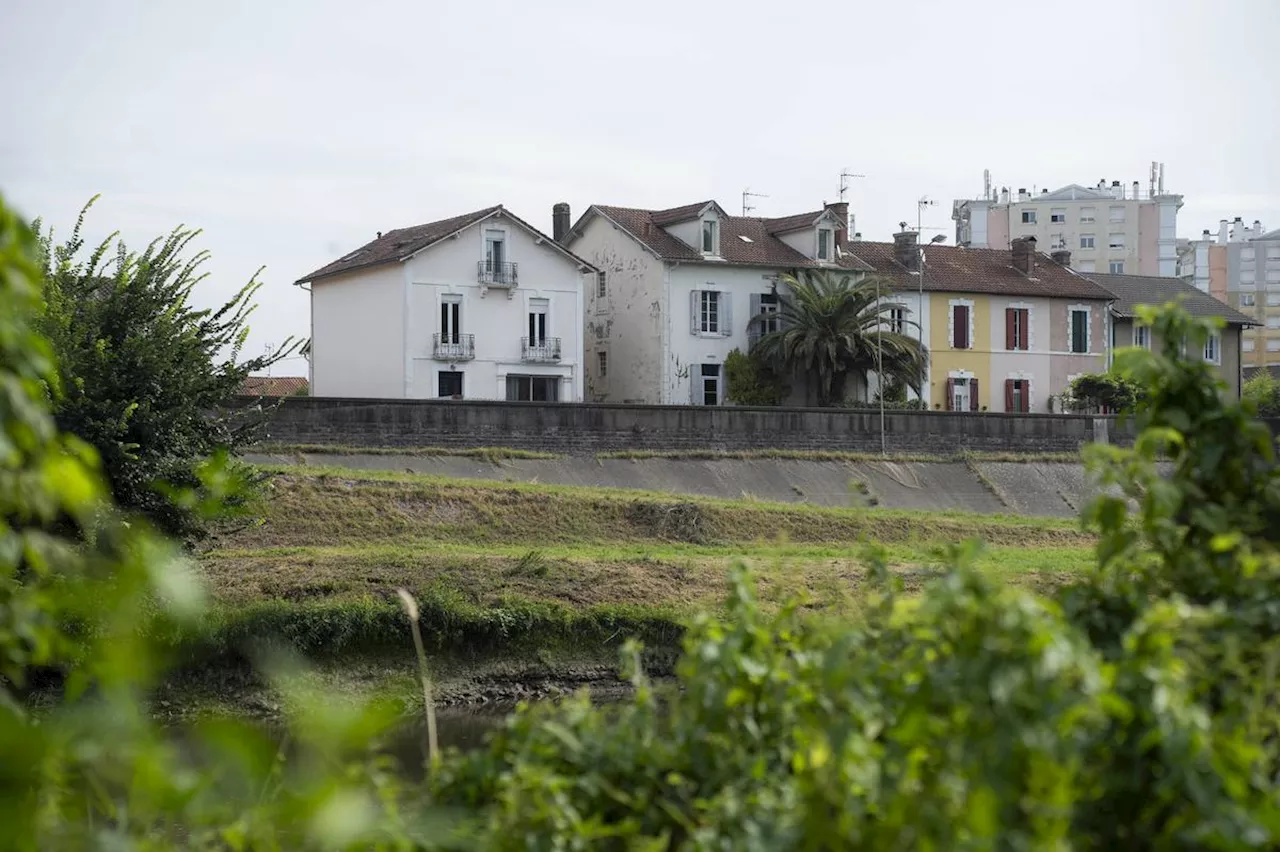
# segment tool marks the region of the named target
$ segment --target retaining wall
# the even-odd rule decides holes
[[[563,403],[532,403],[442,400],[394,400],[288,397],[272,412],[266,439],[274,443],[346,445],[364,447],[505,447],[581,455],[624,450],[766,449],[880,451],[881,425],[879,411]],[[1076,415],[888,411],[884,418],[885,446],[890,453],[952,454],[963,451],[1024,453],[1071,452],[1090,441],[1129,442],[1133,436],[1113,418]]]

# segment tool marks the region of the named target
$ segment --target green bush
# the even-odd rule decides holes
[[[88,205],[65,243],[54,246],[51,233],[42,237],[45,305],[37,328],[53,344],[58,376],[52,409],[59,428],[94,446],[117,506],[142,513],[168,534],[188,539],[200,538],[207,526],[198,515],[172,498],[173,489],[199,489],[198,466],[219,450],[237,451],[258,438],[261,414],[228,406],[249,374],[262,371],[295,347],[289,340],[274,352],[240,360],[255,292],[262,285],[254,278],[218,310],[199,310],[190,303],[193,289],[203,280],[207,252],[188,253],[197,232],[178,228],[134,254],[114,234],[87,253],[81,231]]]
[[[1280,416],[1280,385],[1268,369],[1260,369],[1244,385],[1242,391],[1243,397],[1254,405],[1259,416],[1271,418]]]
[[[729,401],[746,406],[775,406],[780,404],[787,392],[787,386],[773,368],[754,355],[746,354],[735,348],[725,359],[726,385],[726,396]]]
[[[1104,409],[1112,413],[1129,413],[1142,398],[1145,391],[1140,387],[1116,372],[1101,374],[1085,374],[1074,379],[1062,399],[1064,407],[1070,411],[1086,413],[1096,413]]]

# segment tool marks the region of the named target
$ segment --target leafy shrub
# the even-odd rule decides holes
[[[1268,369],[1260,369],[1244,385],[1242,391],[1243,397],[1254,405],[1259,416],[1266,417],[1280,417],[1280,385]]]
[[[774,369],[753,354],[745,354],[735,348],[725,359],[726,385],[726,396],[729,401],[746,406],[775,406],[780,404],[787,392],[786,385]]]
[[[255,277],[218,310],[198,310],[190,304],[192,290],[204,277],[205,252],[186,254],[198,232],[180,228],[152,242],[141,254],[131,252],[114,235],[86,253],[81,230],[88,205],[67,240],[55,247],[51,233],[42,237],[45,309],[38,328],[52,344],[59,372],[53,410],[59,428],[95,446],[116,504],[143,513],[167,534],[197,539],[205,529],[198,516],[172,499],[171,490],[199,488],[196,467],[220,449],[235,451],[257,439],[261,417],[253,412],[227,409],[246,377],[288,354],[295,344],[289,340],[276,351],[237,362],[248,332],[247,322],[259,284]]]
[[[1104,410],[1113,413],[1129,412],[1141,399],[1143,394],[1142,387],[1133,383],[1116,372],[1101,374],[1087,374],[1077,377],[1070,385],[1061,398],[1066,410],[1085,413],[1096,413]]]

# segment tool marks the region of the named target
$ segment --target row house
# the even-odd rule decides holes
[[[597,278],[595,268],[500,205],[443,220],[377,234],[377,238],[294,282],[311,290],[311,391],[316,396],[383,398],[460,398],[539,401],[582,401],[584,286]]]
[[[913,327],[930,351],[925,397],[933,410],[1017,412],[1049,412],[1050,398],[1060,395],[1077,375],[1106,370],[1109,354],[1109,305],[1113,296],[1098,284],[1070,269],[1069,252],[1059,251],[1050,256],[1036,251],[1034,238],[1017,238],[1008,250],[932,245],[921,251],[914,231],[895,234],[893,243],[857,242],[850,247],[880,279],[887,281],[903,314],[893,319],[911,335]]]
[[[585,305],[587,400],[643,403],[717,405],[725,402],[724,360],[735,349],[746,352],[752,343],[747,326],[753,314],[777,312],[776,283],[780,275],[802,269],[828,269],[857,273],[870,269],[850,252],[847,237],[848,206],[843,203],[825,204],[820,209],[781,218],[733,217],[712,200],[659,210],[593,205],[571,226],[567,204],[553,207],[553,235],[600,271],[595,287],[588,289]],[[800,387],[788,404],[813,403]]]

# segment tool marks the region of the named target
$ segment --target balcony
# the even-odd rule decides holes
[[[437,360],[452,361],[464,361],[474,359],[474,334],[441,335],[437,333],[433,335],[433,358]]]
[[[478,282],[489,287],[515,288],[518,284],[518,265],[513,263],[482,260],[477,263]]]
[[[561,359],[561,339],[557,337],[553,338],[531,339],[527,337],[521,337],[522,349],[522,361],[532,363],[558,363]]]

